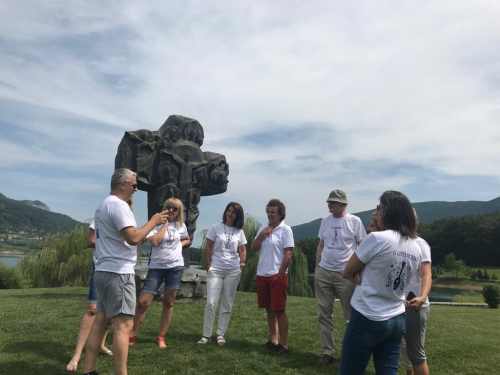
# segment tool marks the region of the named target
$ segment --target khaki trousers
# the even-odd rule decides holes
[[[315,272],[315,292],[318,309],[318,323],[320,331],[320,340],[323,353],[333,357],[335,352],[334,346],[333,327],[333,321],[334,301],[337,297],[340,301],[344,319],[347,325],[351,311],[350,301],[356,286],[355,284],[343,278],[342,274],[339,272],[330,271],[318,266]]]

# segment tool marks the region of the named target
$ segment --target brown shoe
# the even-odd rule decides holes
[[[274,354],[275,356],[279,356],[289,354],[289,350],[288,347],[285,347],[280,344],[278,344],[275,349]]]
[[[326,366],[330,365],[333,361],[333,357],[326,354],[323,354],[318,361],[318,364],[322,366]]]

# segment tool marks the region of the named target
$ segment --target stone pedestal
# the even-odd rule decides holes
[[[185,268],[181,281],[180,289],[177,294],[177,299],[184,298],[194,298],[192,299],[206,298],[206,285],[207,271],[198,269]],[[137,299],[138,299],[148,272],[148,267],[144,266],[136,266],[135,269],[136,293]],[[163,299],[163,290],[164,284],[162,283],[154,299]]]

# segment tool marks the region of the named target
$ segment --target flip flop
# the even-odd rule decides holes
[[[76,372],[77,370],[78,362],[72,362],[70,361],[67,365],[66,370],[70,372]],[[69,368],[70,366],[71,368],[71,369]]]
[[[101,355],[105,356],[110,357],[112,358],[113,356],[113,352],[110,350],[103,350],[105,351],[101,351],[100,350],[99,355]]]

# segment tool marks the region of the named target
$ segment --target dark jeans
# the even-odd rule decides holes
[[[342,348],[340,364],[340,375],[363,375],[372,353],[376,374],[387,375],[397,375],[400,349],[402,338],[406,331],[406,324],[405,313],[385,321],[373,321],[367,318],[352,308],[349,322],[345,334]]]

